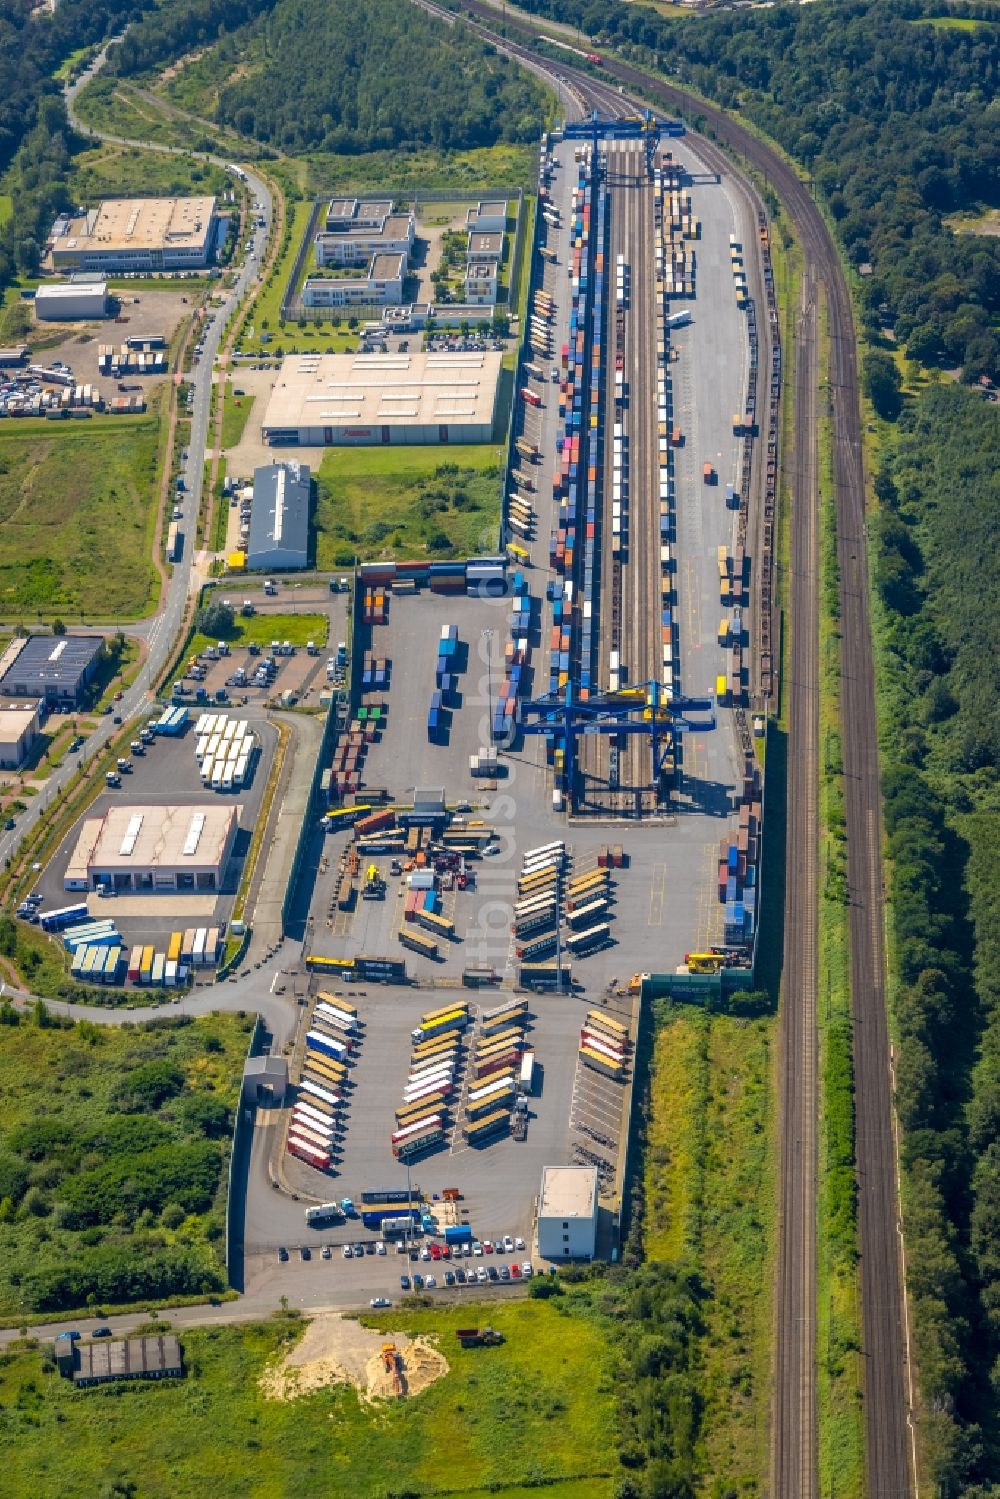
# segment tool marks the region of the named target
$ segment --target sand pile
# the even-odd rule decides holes
[[[300,1342],[277,1363],[265,1368],[259,1384],[266,1398],[288,1401],[336,1383],[349,1383],[368,1400],[390,1399],[416,1395],[449,1371],[445,1357],[422,1337],[413,1340],[396,1333],[383,1334],[333,1313],[323,1313],[311,1320]],[[395,1373],[387,1368],[381,1348],[388,1343],[394,1344],[398,1356]]]

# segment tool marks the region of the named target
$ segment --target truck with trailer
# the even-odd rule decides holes
[[[556,961],[535,961],[530,959],[521,962],[519,969],[519,982],[522,987],[538,990],[561,988],[568,991],[572,986],[572,965],[565,962],[557,967]]]
[[[430,1118],[391,1135],[391,1145],[393,1154],[396,1159],[404,1160],[414,1156],[441,1143],[444,1137],[444,1125],[441,1115],[435,1115]]]

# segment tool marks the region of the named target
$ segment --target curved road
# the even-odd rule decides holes
[[[213,365],[227,322],[251,290],[268,233],[267,227],[254,230],[255,260],[243,261],[233,288],[216,287],[224,302],[212,315],[211,322],[203,331],[204,353],[196,361],[191,374],[195,394],[187,463],[182,467],[186,493],[177,499],[183,509],[182,530],[186,541],[181,561],[176,563],[162,593],[159,610],[134,632],[145,637],[148,653],[136,678],[116,708],[125,723],[150,708],[156,681],[167,662],[178,636],[189,597],[205,580],[191,542],[196,535],[212,401]],[[42,791],[32,800],[13,831],[0,835],[0,864],[12,858],[26,837],[36,829],[56,798],[64,794],[79,768],[86,766],[121,729],[108,714],[87,739],[79,755],[51,773]],[[77,94],[104,65],[110,41],[82,76],[64,90],[70,122],[79,134],[111,143],[185,156],[193,154],[180,148],[127,139],[96,130],[81,121],[73,110]],[[269,226],[272,209],[271,194],[263,180],[245,168],[249,188],[261,205]],[[221,158],[208,157],[216,166],[227,166]]]

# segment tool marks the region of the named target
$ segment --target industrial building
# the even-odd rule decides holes
[[[550,1260],[575,1259],[593,1259],[596,1248],[597,1222],[597,1170],[592,1166],[568,1167],[547,1167],[543,1169],[537,1219],[537,1243],[539,1255]]]
[[[62,636],[32,636],[13,639],[0,656],[0,697],[14,697],[41,700],[46,706],[68,708],[80,706],[87,686],[96,672],[103,647],[103,641],[100,636],[67,634]]]
[[[467,211],[466,226],[468,232],[478,234],[504,232],[506,225],[508,204],[505,200],[494,200],[490,201],[482,201]]]
[[[352,224],[348,229],[337,232],[321,232],[315,236],[314,247],[317,266],[356,266],[367,265],[374,254],[403,254],[410,257],[415,235],[415,218],[411,211],[403,214],[387,214],[374,226]]]
[[[75,1385],[85,1387],[118,1380],[180,1378],[184,1374],[179,1339],[172,1334],[124,1339],[78,1342],[61,1333],[57,1338],[55,1351],[57,1367],[65,1377],[72,1377]]]
[[[492,439],[502,356],[494,352],[411,353],[289,356],[284,359],[263,420],[262,436],[272,446],[481,443]]]
[[[0,770],[17,770],[28,758],[38,739],[40,731],[40,703],[13,706],[0,704]]]
[[[110,199],[79,216],[61,215],[55,222],[50,235],[52,267],[56,270],[114,272],[195,269],[208,265],[213,257],[218,226],[215,197]]]
[[[66,321],[80,319],[99,319],[109,315],[109,302],[106,280],[45,284],[39,286],[34,301],[36,319],[42,321]]]
[[[335,275],[327,275],[307,278],[303,286],[302,301],[305,307],[343,307],[373,305],[397,305],[402,301],[403,289],[408,267],[407,255],[399,253],[372,254],[364,274],[350,275],[346,269]]]
[[[504,245],[504,234],[499,232],[480,233],[476,232],[468,234],[467,247],[467,259],[471,262],[477,261],[498,262],[502,260]]]
[[[357,198],[342,198],[329,201],[326,214],[326,230],[331,233],[344,233],[350,230],[369,230],[379,228],[393,211],[392,200],[361,200]]]
[[[310,502],[310,471],[307,465],[292,462],[261,466],[255,469],[246,566],[252,569],[275,571],[306,568],[308,561]]]
[[[268,1054],[248,1058],[245,1063],[243,1077],[243,1102],[250,1106],[271,1105],[280,1106],[284,1101],[288,1086],[288,1062],[286,1058]]]
[[[476,307],[491,306],[497,301],[498,279],[498,266],[496,262],[481,262],[471,262],[467,265],[465,277],[465,293],[467,303]]]
[[[199,893],[220,892],[237,835],[242,806],[229,804],[141,805],[119,803],[108,808],[103,815],[85,818],[65,872],[64,887],[68,890],[92,890],[109,885],[118,892],[154,893],[184,891]]]

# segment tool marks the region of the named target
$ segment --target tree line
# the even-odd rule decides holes
[[[432,146],[446,151],[532,140],[538,135],[545,110],[545,92],[532,76],[462,28],[449,26],[403,0],[261,0],[180,0],[178,4],[154,12],[133,28],[115,55],[114,65],[121,74],[134,74],[219,37],[220,86],[216,114],[217,121],[288,153],[323,152],[345,154]],[[227,81],[233,59],[243,64],[235,81]]]
[[[1000,800],[1000,663],[989,632],[989,572],[1000,532],[1000,412],[969,391],[942,383],[928,390],[899,416],[896,441],[877,478],[879,507],[874,536],[881,639],[883,797],[891,893],[890,931],[897,982],[893,998],[898,1038],[896,1081],[902,1136],[903,1202],[916,1363],[923,1402],[920,1436],[930,1476],[941,1495],[991,1493],[971,1486],[997,1472],[1000,1407],[1000,902],[997,898],[996,821]]]

